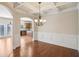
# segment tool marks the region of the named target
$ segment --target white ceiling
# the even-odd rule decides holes
[[[78,2],[42,2],[40,6],[41,8],[41,15],[44,16],[49,14],[53,14],[59,12],[60,12],[69,8],[76,7],[77,3]],[[38,2],[13,2],[14,8],[16,13],[22,16],[24,16],[24,15],[28,17],[37,17],[39,12],[39,6]],[[0,7],[0,12],[2,9],[2,7]],[[8,17],[8,12],[6,16]],[[7,12],[3,12],[4,14]],[[9,16],[11,16],[10,14]],[[12,4],[12,3],[11,2],[11,4]],[[4,10],[4,9],[3,8],[3,10]],[[1,13],[2,13],[2,12],[1,12]]]
[[[64,10],[70,8],[75,7],[77,4],[77,2],[42,2],[40,6],[41,8],[41,13],[42,15],[46,15],[52,13],[56,13]],[[27,14],[25,15],[33,16],[37,16],[39,11],[39,4],[36,2],[19,2],[21,3],[16,2],[15,4],[15,8],[17,12]]]
[[[8,9],[4,6],[0,4],[0,17],[7,18],[13,18],[13,17]]]

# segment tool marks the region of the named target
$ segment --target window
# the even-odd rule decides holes
[[[0,25],[0,36],[3,36],[4,34],[4,25]]]
[[[0,37],[3,36],[10,36],[12,31],[11,29],[12,25],[8,24],[3,24],[1,25],[0,26]]]

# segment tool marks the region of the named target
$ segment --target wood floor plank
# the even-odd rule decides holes
[[[30,51],[33,51],[31,52],[32,55],[31,55],[32,57],[78,57],[78,51],[77,50],[71,49],[70,48],[62,47],[62,46],[57,46],[58,45],[48,44],[49,43],[41,42],[41,41],[34,41],[34,42],[30,42],[30,43],[26,44],[26,46],[24,48],[25,49],[24,56],[27,56],[28,57],[29,56],[29,53]],[[20,52],[21,52],[20,47],[18,47],[17,49],[14,50],[14,56],[20,56]],[[30,46],[30,48],[31,50],[29,51],[28,47]],[[28,52],[29,51],[29,52]]]

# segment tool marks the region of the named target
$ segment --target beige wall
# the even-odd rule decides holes
[[[76,36],[77,36],[77,32],[78,18],[78,14],[76,13],[78,13],[77,9],[71,9],[71,10],[64,12],[60,12],[57,14],[47,15],[49,16],[43,17],[48,21],[43,25],[45,26],[41,26],[38,31],[38,40],[53,44],[66,47],[74,49],[76,49],[77,51],[78,47],[77,40],[78,40]]]
[[[79,3],[77,7],[78,7],[78,38],[77,36],[78,42],[78,51],[79,49]]]
[[[61,13],[52,15],[48,15],[48,16],[44,18],[48,21],[43,25],[45,26],[40,27],[39,31],[48,32],[56,32],[68,34],[75,34],[76,33],[76,29],[77,15],[77,11],[69,11],[67,12]]]

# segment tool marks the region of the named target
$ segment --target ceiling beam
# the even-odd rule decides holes
[[[14,6],[14,8],[18,8],[23,6],[25,4],[23,3],[13,2]]]

